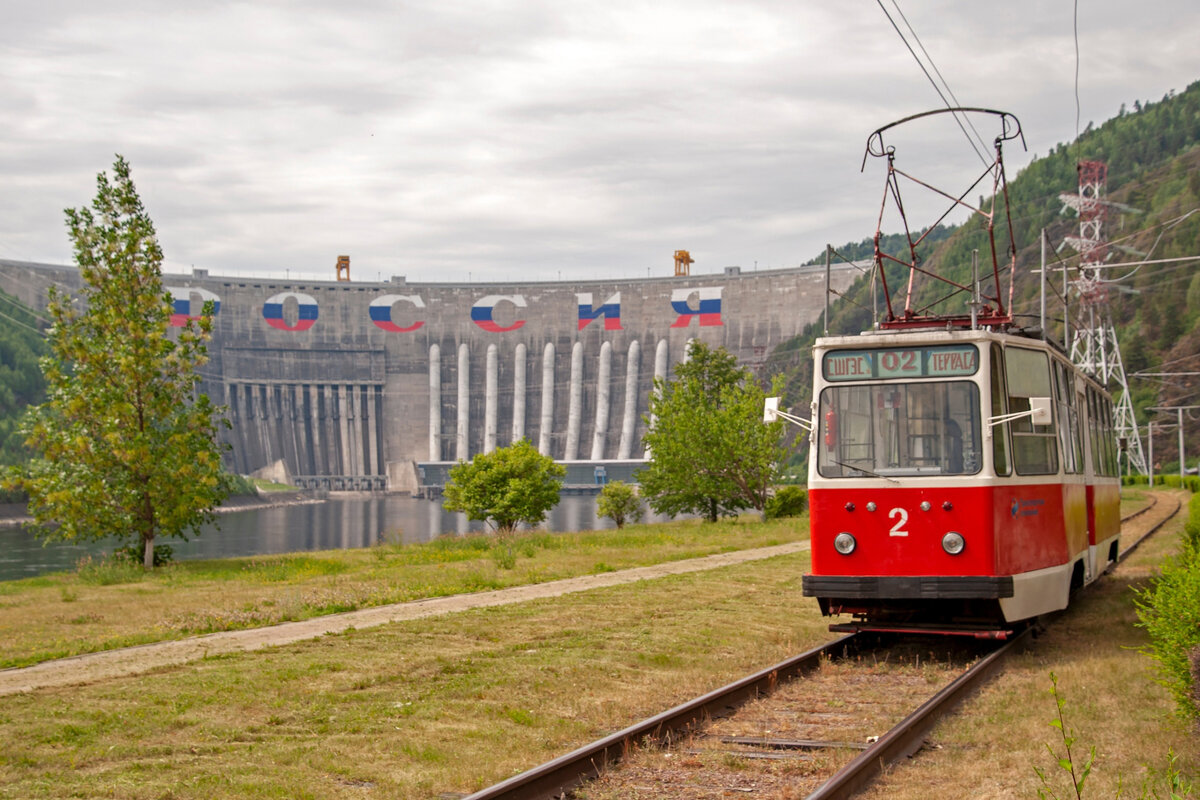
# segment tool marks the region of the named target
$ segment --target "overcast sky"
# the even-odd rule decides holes
[[[642,0],[440,0],[348,2],[2,1],[4,22],[0,29],[0,258],[67,263],[72,259],[62,209],[91,203],[97,174],[124,154],[165,249],[167,268],[332,278],[337,254],[349,254],[357,281],[406,275],[410,281],[513,281],[672,275],[674,249],[690,249],[696,273],[796,265],[834,245],[872,235],[882,191],[882,162],[859,172],[867,134],[884,124],[942,103],[876,2],[809,0],[646,2]],[[1033,156],[1076,135],[1075,56],[1071,0],[1010,0],[1002,4],[948,0],[900,0],[900,7],[961,104],[1008,110],[1020,118],[1030,150],[1007,149],[1010,176]],[[1200,4],[1192,0],[1079,0],[1081,126],[1114,116],[1123,102],[1155,100],[1200,78]],[[927,128],[906,166],[920,174],[923,159],[978,172],[981,165],[958,130]],[[984,120],[979,130],[989,142],[996,131]]]

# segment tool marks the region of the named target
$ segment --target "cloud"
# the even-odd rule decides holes
[[[335,255],[351,252],[356,276],[407,274],[411,280],[517,280],[671,273],[673,249],[692,249],[698,271],[798,264],[832,244],[871,236],[883,179],[859,170],[867,135],[882,124],[941,103],[879,8],[805,2],[500,2],[496,0],[352,4],[219,2],[188,6],[118,0],[104,4],[61,2],[15,6],[0,33],[0,101],[9,113],[0,140],[0,165],[8,191],[0,196],[0,257],[69,261],[61,209],[90,202],[95,174],[125,154],[164,244],[169,264],[221,271],[302,272],[332,277]],[[1070,8],[1027,0],[987,8],[945,0],[905,11],[961,103],[1006,109],[1020,116],[1034,153],[1075,135],[1074,38]],[[1140,8],[1138,31],[1129,31],[1127,5],[1108,0],[1090,5],[1080,23],[1082,125],[1114,115],[1120,104],[1186,87],[1200,67],[1192,39],[1200,13],[1182,0]],[[911,143],[915,168],[974,159],[957,129],[930,130],[924,142]],[[1009,150],[1013,173],[1030,156]]]

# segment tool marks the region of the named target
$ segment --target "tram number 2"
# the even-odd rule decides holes
[[[890,536],[901,537],[906,537],[910,534],[905,527],[908,521],[908,513],[904,508],[896,507],[890,510],[887,517],[896,521],[889,533]]]

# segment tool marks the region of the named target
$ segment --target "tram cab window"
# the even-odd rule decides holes
[[[821,393],[819,412],[818,469],[822,477],[845,477],[909,475],[957,475],[978,473],[982,465],[979,389],[975,384],[967,381],[950,382],[897,382],[869,385],[844,385],[828,387]]]
[[[1006,351],[1006,373],[1008,389],[1008,413],[1016,413],[1030,410],[1030,397],[1052,397],[1049,363],[1044,352],[1008,347]],[[1054,424],[1035,426],[1027,415],[1011,422],[1014,463],[1018,474],[1027,475],[1053,474],[1058,472],[1058,451]]]

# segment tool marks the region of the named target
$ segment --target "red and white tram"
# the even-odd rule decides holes
[[[1067,606],[1071,592],[1095,579],[1118,556],[1119,484],[1111,402],[1106,392],[1043,340],[981,329],[958,331],[913,330],[819,339],[816,345],[815,418],[809,472],[812,572],[803,578],[803,594],[817,598],[824,615],[852,614],[857,628],[993,632]]]
[[[1030,336],[1014,323],[1012,312],[1016,251],[1002,156],[1002,143],[1023,136],[1012,114],[984,109],[944,109],[913,116],[873,132],[866,154],[887,160],[887,184],[875,239],[875,269],[887,310],[877,328],[861,335],[819,338],[814,348],[813,428],[809,464],[812,572],[803,578],[803,594],[817,598],[824,615],[849,614],[854,621],[837,629],[939,630],[1001,636],[1023,621],[1067,607],[1071,592],[1093,581],[1118,556],[1119,478],[1112,403],[1104,387],[1075,367],[1059,348],[1047,341],[1045,315]],[[931,120],[942,114],[983,114],[1000,121],[993,163],[965,192],[932,191],[951,201],[949,211],[966,208],[982,219],[991,275],[954,279],[948,270],[924,263],[920,248],[931,226],[914,234],[906,219],[900,186],[933,187],[895,168],[895,148],[884,143],[884,133],[903,123]],[[908,253],[903,259],[880,251],[881,230],[890,205],[907,233]],[[985,193],[990,177],[989,207],[971,207],[963,198]],[[964,293],[969,296],[970,315],[947,313]]]

